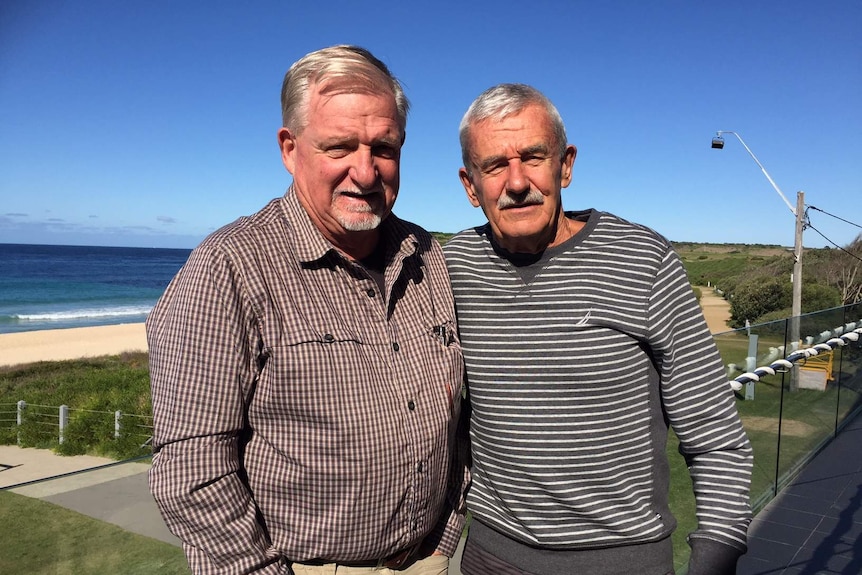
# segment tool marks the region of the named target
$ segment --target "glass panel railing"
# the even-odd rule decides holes
[[[800,349],[821,349],[817,354],[796,363],[794,368],[785,379],[787,391],[784,395],[779,452],[779,489],[797,472],[820,447],[834,435],[838,393],[834,367],[836,350],[825,343],[833,339],[836,327],[843,325],[843,310],[838,308],[800,316]]]
[[[728,377],[740,381],[738,409],[754,449],[755,457],[751,494],[755,512],[763,507],[836,433],[841,423],[860,409],[862,390],[862,344],[857,336],[841,337],[862,326],[862,304],[800,315],[798,340],[790,339],[794,327],[790,319],[754,325],[714,336],[727,369]],[[781,360],[795,357],[791,367]],[[753,372],[755,377],[745,377]]]
[[[839,388],[838,393],[838,404],[836,422],[836,428],[841,429],[846,421],[859,413],[862,408],[862,337],[858,342],[853,342],[841,347],[835,363]],[[862,328],[862,302],[844,307],[843,328],[844,333],[850,333],[857,329]]]

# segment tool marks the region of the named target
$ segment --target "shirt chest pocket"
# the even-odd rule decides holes
[[[273,417],[284,417],[292,420],[309,418],[324,421],[338,416],[340,405],[352,405],[354,410],[367,407],[367,384],[378,377],[376,363],[372,357],[376,354],[374,342],[362,341],[357,334],[345,330],[332,329],[318,331],[298,330],[280,336],[275,344],[267,347],[265,359],[258,379],[254,411]]]

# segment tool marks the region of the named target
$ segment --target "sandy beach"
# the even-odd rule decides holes
[[[0,335],[0,367],[42,361],[54,361],[106,355],[114,355],[128,351],[148,351],[144,323],[35,331]]]

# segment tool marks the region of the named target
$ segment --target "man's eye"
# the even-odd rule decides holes
[[[377,157],[388,159],[394,159],[398,157],[398,149],[392,146],[388,145],[380,145],[374,147],[372,151],[373,155]]]
[[[492,164],[485,166],[482,172],[487,175],[495,175],[499,174],[504,171],[508,164],[504,163],[495,163],[497,164]]]
[[[535,155],[524,158],[523,163],[532,166],[537,166],[542,164],[545,160],[545,156],[538,156]]]
[[[329,156],[338,158],[346,156],[349,152],[349,147],[342,145],[333,145],[335,146],[330,146],[325,150]]]

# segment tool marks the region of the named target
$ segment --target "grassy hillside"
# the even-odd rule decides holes
[[[789,248],[774,245],[720,244],[703,244],[687,242],[674,242],[674,246],[682,260],[692,285],[710,285],[725,289],[733,287],[752,272],[766,268],[792,268],[793,256]]]

